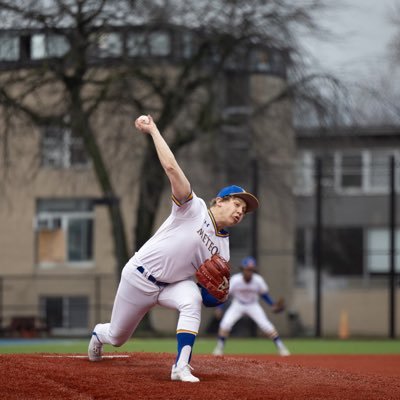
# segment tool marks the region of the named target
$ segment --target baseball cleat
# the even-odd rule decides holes
[[[100,361],[102,360],[103,346],[95,332],[92,332],[92,336],[88,347],[88,357],[90,361]]]
[[[284,347],[282,348],[281,348],[278,350],[281,357],[282,356],[290,356],[290,353],[288,349]]]
[[[179,367],[174,364],[172,367],[171,374],[171,380],[175,381],[190,382],[200,382],[199,378],[196,377],[192,375],[191,370],[193,370],[193,368],[188,364],[184,365],[183,367]]]
[[[222,356],[224,354],[223,349],[217,346],[218,347],[214,347],[216,348],[214,349],[212,354],[216,356]]]

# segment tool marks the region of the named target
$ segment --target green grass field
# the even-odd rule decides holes
[[[400,340],[337,340],[315,339],[286,339],[285,343],[292,354],[400,354]],[[88,340],[65,339],[36,340],[0,340],[0,354],[20,353],[86,353]],[[104,347],[105,352],[159,352],[176,353],[176,343],[174,338],[168,339],[163,338],[149,339],[138,338],[131,340],[119,349],[108,345]],[[225,354],[276,354],[275,347],[271,341],[264,339],[240,339],[232,338],[227,341]],[[200,338],[195,342],[195,354],[210,354],[216,343],[215,339]]]

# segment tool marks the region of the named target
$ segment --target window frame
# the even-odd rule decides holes
[[[364,245],[365,257],[365,272],[369,275],[386,275],[390,273],[390,232],[388,228],[384,227],[370,227],[365,229],[365,241]],[[395,273],[398,274],[400,273],[400,228],[397,228],[395,232]],[[385,238],[385,248],[371,248],[371,234],[380,232],[384,234]],[[387,270],[385,269],[386,265],[383,269],[377,268],[371,268],[371,260],[374,256],[374,252],[380,252],[379,254],[375,254],[375,256],[385,257],[384,263],[387,264]]]
[[[372,185],[372,181],[373,167],[372,163],[374,155],[379,153],[386,154],[388,158],[394,154],[397,165],[395,180],[396,189],[400,191],[400,151],[388,148],[376,149],[363,149],[337,150],[332,152],[333,160],[333,189],[336,194],[349,196],[354,195],[371,195],[380,194],[384,195],[388,194],[390,187],[388,183],[387,187]],[[361,184],[359,188],[355,187],[343,187],[342,183],[343,175],[343,155],[350,155],[352,154],[360,154],[362,159],[361,168]],[[295,181],[293,187],[293,194],[301,196],[314,195],[314,182],[311,181],[312,190],[296,187],[300,184],[297,180],[298,162],[295,165]],[[308,154],[308,158],[312,161],[312,170],[314,170],[316,153],[313,150],[299,150],[298,154]],[[388,163],[387,173],[389,174],[389,161]],[[324,186],[328,186],[326,182]],[[313,171],[311,176],[314,176]]]
[[[18,62],[21,57],[21,50],[20,48],[21,44],[21,40],[20,35],[11,33],[4,32],[6,33],[0,33],[0,63],[7,63]],[[12,55],[15,51],[16,56],[12,57],[2,56],[4,50],[7,54],[11,53]]]
[[[365,151],[356,150],[351,150],[339,151],[335,152],[335,163],[334,167],[335,183],[335,189],[337,193],[346,194],[357,194],[365,192],[365,170],[364,172],[365,164]],[[344,169],[343,158],[347,156],[359,156],[361,160],[360,170],[359,173],[361,180],[360,186],[346,187],[343,186],[343,179],[346,175],[355,175],[355,173],[351,174],[346,170]]]
[[[35,229],[36,243],[35,250],[36,266],[41,269],[49,269],[66,266],[80,269],[93,268],[95,264],[94,239],[94,233],[95,211],[90,211],[37,211],[35,219]],[[92,255],[91,259],[77,261],[69,260],[68,229],[68,222],[72,219],[90,220],[92,223],[92,241],[91,245]],[[58,229],[62,230],[64,234],[65,253],[63,262],[49,261],[39,261],[39,248],[38,235],[40,231],[47,229],[46,226],[48,226],[49,230],[56,230],[55,224],[47,221],[57,221]],[[45,221],[48,223],[41,226],[41,221]]]
[[[82,333],[87,330],[87,326],[89,322],[90,312],[90,300],[88,296],[83,294],[82,295],[50,294],[42,294],[39,298],[39,306],[40,308],[39,313],[42,319],[46,321],[48,317],[47,312],[47,300],[61,299],[61,310],[62,322],[62,326],[48,326],[51,330],[52,334],[61,334],[65,332],[77,331],[78,332],[82,331]],[[86,315],[86,319],[85,323],[80,326],[71,326],[71,301],[75,300],[78,299],[83,299],[86,304],[85,311]]]
[[[44,126],[41,132],[40,155],[40,164],[42,168],[57,169],[82,169],[87,168],[90,164],[89,156],[86,153],[86,161],[81,163],[72,162],[75,142],[77,141],[81,142],[80,146],[85,153],[86,150],[82,138],[72,135],[71,129],[67,127],[57,126]],[[49,130],[56,130],[57,134],[60,134],[61,139],[59,143],[51,144],[52,140],[57,141],[59,137],[45,137]],[[49,155],[59,153],[57,160]],[[56,160],[53,165],[52,160]],[[58,145],[62,148],[57,148]]]
[[[151,32],[141,31],[131,31],[127,32],[125,40],[126,56],[132,58],[141,58],[152,57],[167,58],[172,56],[173,48],[173,42],[171,32],[167,30],[156,30]],[[167,40],[167,47],[166,51],[158,52],[160,51],[154,51],[158,48],[154,44],[158,38],[163,37]]]
[[[91,53],[94,58],[103,59],[115,59],[123,57],[124,53],[124,36],[123,32],[119,31],[108,31],[96,35],[94,39],[94,43],[91,49]],[[117,39],[114,43],[113,41],[113,37]]]
[[[294,180],[293,191],[295,195],[303,196],[312,195],[314,192],[314,182],[315,158],[313,152],[309,150],[299,151],[296,157],[294,167],[295,168],[294,175]]]
[[[64,35],[51,33],[39,32],[37,33],[33,33],[30,37],[30,60],[35,62],[54,58],[52,59],[63,58],[70,50],[70,46],[68,41]],[[60,47],[60,42],[63,42],[64,48]],[[55,46],[58,39],[59,43]],[[36,50],[37,54],[34,54]],[[37,42],[35,45],[35,40]]]

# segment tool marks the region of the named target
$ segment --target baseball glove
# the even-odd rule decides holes
[[[285,301],[283,297],[281,297],[273,304],[272,309],[273,313],[279,313],[285,310],[286,304],[285,306]]]
[[[204,288],[219,301],[222,302],[226,301],[229,291],[230,267],[229,263],[222,257],[218,254],[214,254],[211,258],[206,260],[199,268],[196,273],[196,276],[199,283]]]

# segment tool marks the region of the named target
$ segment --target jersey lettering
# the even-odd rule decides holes
[[[202,241],[211,253],[213,255],[219,253],[219,249],[218,248],[210,238],[203,230],[201,227],[197,232],[202,239]]]

